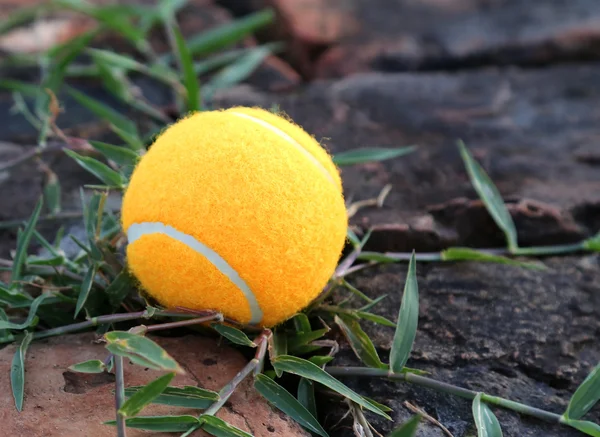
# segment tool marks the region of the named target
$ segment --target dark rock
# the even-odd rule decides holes
[[[283,25],[292,45],[297,47],[296,61],[314,77],[341,77],[364,71],[394,71],[471,68],[486,65],[518,65],[537,66],[566,61],[598,59],[600,7],[592,0],[559,1],[549,0],[526,3],[516,0],[410,1],[364,0],[254,0],[255,6],[273,5],[282,17]],[[320,47],[323,55],[311,57],[311,52]]]
[[[547,259],[548,270],[542,272],[491,264],[471,263],[417,266],[420,295],[420,319],[414,350],[407,365],[431,372],[432,378],[476,391],[482,391],[561,414],[565,409],[571,394],[600,360],[600,348],[595,340],[600,328],[600,258],[591,255],[586,263],[576,257]],[[411,413],[401,404],[406,400],[421,407],[460,437],[472,435],[472,421],[469,401],[406,384],[366,378],[344,378],[351,387],[393,408],[396,419],[401,422]],[[387,294],[387,298],[373,311],[397,321],[406,269],[404,265],[374,268],[349,279],[355,286],[372,298]],[[559,437],[580,435],[560,426],[547,424],[497,409],[505,436]],[[386,360],[391,346],[394,330],[364,322],[363,327]],[[358,365],[358,360],[347,350],[335,365]],[[391,425],[384,420],[375,419],[381,430],[389,430]],[[595,409],[588,419],[597,422],[600,418],[600,410]],[[441,435],[432,430],[421,435],[430,437]],[[340,431],[339,436],[352,435]]]

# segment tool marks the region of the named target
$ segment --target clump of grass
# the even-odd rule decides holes
[[[384,378],[418,385],[470,400],[478,436],[502,436],[501,426],[489,406],[496,406],[558,424],[568,425],[590,436],[600,436],[600,425],[580,420],[600,399],[600,366],[595,369],[575,392],[562,416],[486,393],[479,393],[429,378],[423,371],[407,367],[418,327],[419,299],[416,263],[466,260],[505,263],[518,267],[541,268],[539,263],[516,261],[512,255],[537,256],[600,250],[600,234],[575,245],[519,248],[515,226],[497,189],[463,144],[458,144],[469,178],[494,220],[506,235],[507,247],[487,250],[450,248],[438,254],[364,252],[370,233],[361,238],[349,229],[350,253],[342,260],[325,290],[307,309],[273,330],[255,330],[224,320],[223,315],[212,311],[198,313],[156,307],[139,296],[120,255],[125,242],[116,211],[105,208],[109,192],[125,190],[132,170],[155,132],[174,120],[137,93],[130,80],[133,74],[150,76],[170,87],[179,114],[207,109],[207,100],[216,90],[242,81],[279,45],[271,44],[251,49],[228,49],[231,45],[272,21],[272,11],[264,11],[185,40],[177,26],[176,12],[185,2],[160,1],[156,6],[94,6],[62,0],[51,6],[73,9],[97,19],[99,28],[44,54],[41,63],[43,74],[39,85],[3,79],[0,86],[12,90],[17,109],[39,130],[38,147],[0,168],[8,172],[29,159],[37,159],[47,178],[44,193],[29,219],[2,223],[0,227],[19,227],[15,256],[10,260],[0,260],[0,266],[10,271],[10,283],[0,283],[0,343],[18,342],[11,370],[11,382],[16,408],[20,411],[24,405],[25,363],[28,345],[38,339],[95,329],[105,342],[106,356],[70,366],[73,371],[89,373],[114,372],[116,376],[115,395],[115,420],[106,424],[116,427],[117,435],[125,436],[128,428],[177,433],[185,437],[199,429],[216,436],[250,436],[215,416],[243,380],[252,378],[256,389],[263,397],[315,435],[328,436],[319,421],[315,398],[318,390],[326,389],[343,398],[354,421],[355,435],[372,436],[375,432],[364,411],[389,419],[390,408],[350,389],[341,380],[347,376]],[[171,386],[173,376],[184,371],[173,358],[145,334],[149,332],[203,324],[238,347],[254,350],[254,358],[218,392],[192,387]],[[408,261],[407,277],[396,323],[372,312],[386,297],[372,299],[349,283],[351,275],[376,264]],[[63,89],[107,124],[120,141],[119,145],[66,136],[57,124],[59,105],[56,95]],[[98,179],[98,185],[82,187],[81,211],[62,211],[59,178],[44,161],[46,154],[64,152]],[[65,82],[78,75],[97,79],[124,104],[144,115],[150,126],[146,131],[114,109],[68,86]],[[81,250],[70,257],[60,249],[62,229],[51,243],[35,229],[43,221],[82,217],[85,237],[68,236]],[[335,155],[334,159],[339,166],[396,158],[415,150],[413,146],[390,149],[366,148]],[[365,321],[395,328],[389,362],[382,361],[371,339],[360,326]],[[88,47],[94,36],[108,30],[118,33],[133,46],[141,58]],[[123,375],[123,359],[166,373],[143,387],[127,387]],[[340,367],[333,365],[339,346],[330,333],[340,332],[363,366]],[[148,32],[161,25],[169,37],[173,54],[158,56],[147,42]],[[142,416],[143,408],[152,403],[196,409],[196,415],[164,416]],[[421,418],[419,413],[390,433],[389,437],[414,437]],[[349,215],[368,205],[382,206],[389,187],[376,199],[348,204]],[[295,396],[278,381],[285,375],[294,375],[298,384]],[[333,304],[332,293],[346,293],[359,299],[360,306],[351,306],[349,299]],[[217,70],[212,79],[200,88],[197,75]],[[13,19],[9,24],[19,23],[32,17],[30,11]],[[43,254],[30,254],[33,241],[44,249]],[[92,63],[78,65],[79,54],[87,54]]]

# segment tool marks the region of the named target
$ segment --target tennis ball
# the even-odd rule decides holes
[[[347,217],[339,172],[326,151],[308,133],[288,119],[258,108],[236,107],[232,109],[200,112],[178,121],[163,132],[140,160],[133,172],[123,200],[122,223],[128,237],[127,255],[129,267],[147,293],[167,308],[182,307],[194,310],[216,310],[239,323],[269,327],[284,321],[303,309],[318,296],[334,272],[346,239]]]

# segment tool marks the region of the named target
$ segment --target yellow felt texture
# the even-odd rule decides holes
[[[338,170],[325,149],[309,134],[284,114],[278,115],[258,108],[240,107],[229,108],[227,112],[243,113],[260,119],[280,129],[305,148],[328,172],[334,180],[340,191],[342,191],[342,181]]]
[[[328,177],[320,166],[279,135],[255,122],[223,111],[200,112],[179,121],[163,132],[140,161],[133,173],[123,201],[122,220],[125,231],[134,223],[159,222],[192,236],[219,254],[242,278],[253,292],[264,315],[259,325],[270,327],[282,322],[304,308],[318,296],[335,270],[346,238],[347,218],[338,171],[327,154],[310,135],[289,121],[257,108],[234,108],[274,125],[306,148],[334,178]],[[250,308],[243,293],[205,258],[185,245],[163,234],[149,234],[141,237],[127,248],[129,267],[148,293],[166,307],[179,306],[197,310],[214,309],[239,322],[247,324],[250,319]]]

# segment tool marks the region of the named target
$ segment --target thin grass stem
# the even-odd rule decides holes
[[[126,437],[126,430],[125,421],[123,415],[119,413],[119,411],[124,402],[125,397],[124,388],[123,356],[116,355],[114,356],[115,378],[115,401],[116,415],[117,437]]]
[[[430,388],[437,391],[454,395],[465,399],[472,400],[477,396],[478,392],[463,388],[422,376],[411,373],[391,373],[387,370],[383,369],[356,367],[326,367],[326,371],[333,376],[352,376],[375,377],[381,377],[399,381],[403,381],[420,386]],[[482,398],[486,403],[494,405],[546,421],[554,423],[560,423],[560,415],[551,412],[499,397],[483,394]]]

